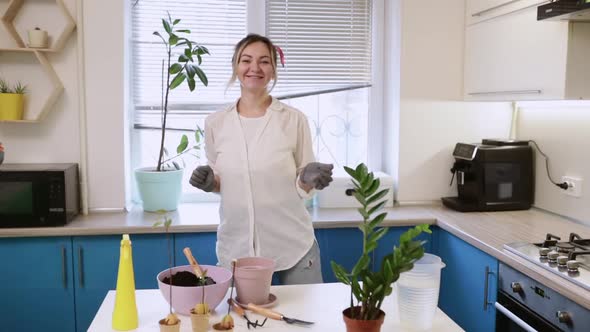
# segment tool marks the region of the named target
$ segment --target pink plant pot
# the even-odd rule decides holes
[[[205,301],[213,311],[218,306],[225,296],[230,285],[232,276],[231,271],[223,267],[207,265],[201,265],[202,270],[207,270],[207,276],[211,277],[217,284],[202,286],[193,286],[189,287],[179,286],[173,286],[163,283],[163,279],[178,272],[185,271],[193,272],[192,266],[188,265],[173,267],[171,270],[172,274],[168,268],[157,275],[158,286],[165,300],[170,304],[170,294],[172,291],[172,306],[176,313],[189,316],[192,308],[201,301],[203,287],[205,290]]]
[[[235,275],[235,284],[237,295],[237,301],[244,304],[253,303],[259,305],[263,305],[269,302],[270,287],[275,266],[274,260],[262,257],[246,257],[237,260]]]

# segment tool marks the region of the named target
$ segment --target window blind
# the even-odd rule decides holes
[[[372,33],[371,28],[371,0],[266,0],[266,34],[276,44],[284,50],[286,63],[279,71],[279,80],[273,94],[278,96],[304,94],[310,92],[359,86],[367,86],[371,84]]]
[[[175,114],[215,111],[220,105],[234,100],[237,95],[237,88],[226,91],[226,84],[231,75],[231,59],[234,45],[246,35],[246,0],[177,0],[173,1],[155,0],[139,0],[132,10],[132,56],[132,81],[133,100],[135,107],[135,123],[139,123],[148,118],[159,118],[162,86],[162,60],[167,56],[164,44],[153,32],[158,31],[165,36],[161,20],[170,14],[173,19],[182,19],[176,28],[190,30],[189,39],[207,47],[212,55],[204,55],[201,67],[208,77],[209,86],[205,87],[197,80],[197,88],[191,93],[185,84],[171,91],[169,99],[169,109],[171,114]],[[177,60],[179,53],[175,53],[171,59]],[[177,52],[183,52],[183,47],[179,47]]]

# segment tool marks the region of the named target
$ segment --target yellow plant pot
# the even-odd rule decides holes
[[[24,100],[24,94],[4,93],[0,93],[0,120],[23,120]]]

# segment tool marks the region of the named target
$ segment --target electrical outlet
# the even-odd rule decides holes
[[[575,197],[581,197],[582,195],[582,189],[583,179],[581,178],[567,176],[563,176],[561,180],[563,181],[561,182],[565,182],[568,184],[568,188],[569,189],[565,190],[565,194]]]

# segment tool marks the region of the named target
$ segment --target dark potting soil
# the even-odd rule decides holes
[[[181,286],[186,287],[207,285],[216,284],[216,283],[211,277],[207,276],[203,280],[199,280],[195,274],[188,271],[181,271],[172,275],[172,286]],[[170,284],[170,278],[166,276],[163,280],[163,283]]]

